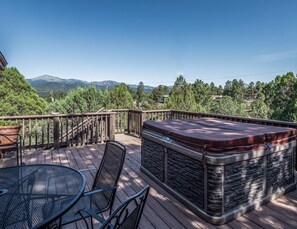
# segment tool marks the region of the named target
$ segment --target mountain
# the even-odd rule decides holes
[[[47,75],[43,75],[35,78],[27,79],[26,79],[37,91],[39,95],[43,97],[47,95],[50,91],[57,92],[67,92],[80,86],[81,87],[87,87],[91,85],[94,85],[103,91],[107,85],[110,90],[121,83],[114,81],[110,80],[104,81],[99,81],[89,82],[81,80],[73,79],[63,79],[58,77]],[[145,85],[144,87],[144,91],[148,93],[152,91],[154,87]],[[127,84],[132,90],[136,91],[138,85],[128,84]]]

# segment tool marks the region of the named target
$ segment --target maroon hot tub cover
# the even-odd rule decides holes
[[[251,149],[256,150],[268,148],[295,140],[296,136],[297,130],[292,128],[279,127],[275,126],[267,126],[248,123],[242,123],[212,118],[200,118],[198,119],[173,119],[161,121],[148,121],[144,122],[143,129],[150,130],[171,138],[173,140],[181,144],[193,149],[203,150],[214,153],[240,153]]]

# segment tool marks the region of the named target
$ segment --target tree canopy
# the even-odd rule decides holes
[[[140,105],[143,101],[144,97],[144,86],[143,82],[140,82],[137,88],[136,95],[136,103],[138,108],[140,108]]]
[[[297,87],[297,79],[295,75],[291,72],[281,76],[277,76],[274,81],[272,81],[268,84],[266,89],[267,97],[267,104],[269,104],[271,111],[271,118],[273,119],[289,121],[297,121],[296,116],[296,112],[295,105],[297,102],[297,93],[296,95]]]
[[[197,109],[197,105],[195,101],[194,93],[193,93],[191,84],[188,84],[182,75],[180,75],[175,82],[171,92],[170,92],[166,107],[173,109],[176,109],[188,111],[196,111]]]
[[[49,104],[47,108],[47,113],[56,112],[67,114],[80,113],[92,112],[96,112],[101,108],[106,106],[106,101],[102,92],[94,86],[89,86],[91,87],[85,88],[79,87],[73,90],[69,91],[65,97],[65,98],[58,100],[57,100],[53,103]]]
[[[237,101],[231,97],[229,96],[224,96],[221,101],[217,103],[212,107],[211,112],[213,113],[225,115],[240,116],[247,116],[246,109],[246,105]]]
[[[22,74],[15,68],[11,67],[12,68],[6,68],[2,71],[0,71],[0,116],[10,116],[29,115],[42,114],[46,106],[46,101],[40,98],[33,87],[27,82]]]
[[[196,80],[193,85],[192,87],[196,103],[200,107],[200,111],[210,112],[215,103],[213,96],[217,94],[217,91],[214,85],[210,85],[206,83],[205,83],[201,80]]]
[[[109,96],[110,102],[108,105],[108,108],[119,109],[130,109],[134,108],[133,98],[127,85],[123,83],[121,83],[121,84],[117,86],[112,90],[109,92]]]

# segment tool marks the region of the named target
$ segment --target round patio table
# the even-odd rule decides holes
[[[84,176],[78,171],[68,167],[57,165],[39,164],[41,165],[32,165],[11,167],[0,169],[0,228],[42,228],[54,221],[70,209],[80,198],[84,191],[86,183]]]

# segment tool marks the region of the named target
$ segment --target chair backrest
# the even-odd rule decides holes
[[[92,189],[102,189],[116,186],[118,182],[122,169],[125,158],[126,150],[125,146],[116,141],[108,140],[106,143],[104,154],[100,165],[95,177]],[[103,211],[110,209],[113,202],[115,195],[116,191],[115,189],[110,191],[106,191],[101,194],[97,194],[92,196],[93,203],[98,207],[98,210]]]
[[[150,186],[147,186],[144,188],[138,193],[131,197],[120,205],[110,216],[102,225],[100,228],[103,229],[111,228],[126,229],[135,229],[138,227],[140,219],[142,215],[143,209],[145,205],[146,201],[149,191]]]

